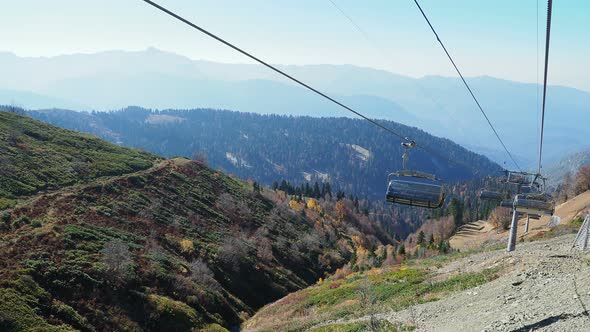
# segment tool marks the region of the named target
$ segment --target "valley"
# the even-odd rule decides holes
[[[235,327],[263,305],[315,282],[345,263],[357,247],[372,248],[394,243],[390,237],[355,208],[353,202],[347,199],[298,202],[279,192],[230,177],[207,167],[204,163],[183,158],[165,159],[50,126],[14,113],[0,112],[6,126],[0,127],[0,140],[4,154],[1,193],[0,254],[7,258],[0,262],[0,328],[9,332],[31,329],[50,330],[188,330],[202,328],[211,331]],[[118,161],[135,155],[145,159],[137,171]],[[33,168],[38,171],[30,182],[19,181],[21,172]],[[76,161],[75,156],[86,156],[83,167],[73,167],[66,161]],[[34,161],[43,161],[36,167]]]
[[[251,180],[243,181],[207,166],[206,158],[167,158],[109,143],[93,136],[62,129],[34,120],[19,110],[15,112],[0,112],[0,133],[2,156],[0,255],[7,258],[0,263],[0,327],[10,332],[31,329],[63,331],[134,330],[181,330],[220,331],[240,328],[246,331],[330,331],[449,330],[461,323],[467,329],[502,330],[510,326],[551,326],[555,319],[565,326],[581,326],[584,314],[574,310],[559,319],[515,311],[507,321],[494,319],[504,313],[504,302],[470,302],[466,309],[458,307],[471,294],[497,294],[516,278],[531,278],[523,302],[538,291],[538,266],[559,258],[563,261],[541,276],[555,285],[566,285],[558,274],[571,272],[581,258],[563,252],[577,229],[581,217],[590,207],[590,192],[583,192],[555,208],[563,223],[556,227],[547,227],[548,216],[531,222],[529,233],[524,234],[524,219],[520,221],[517,253],[506,255],[503,249],[508,234],[485,220],[468,222],[494,207],[480,206],[472,211],[470,200],[478,183],[462,182],[448,189],[453,198],[447,206],[412,228],[404,240],[396,239],[380,219],[370,215],[383,212],[382,206],[331,190],[322,182],[324,196],[313,194],[316,198],[287,194],[295,189],[286,181],[278,191]],[[493,314],[469,324],[457,318],[463,310],[482,310],[483,303],[498,305]],[[351,145],[354,155],[371,156],[359,145]],[[171,114],[150,119],[178,123]],[[549,289],[547,296],[571,291]],[[587,273],[582,262],[575,275]]]
[[[408,332],[469,332],[590,331],[590,148],[590,84],[587,77],[589,35],[584,33],[590,5],[581,0],[567,2],[459,1],[454,5],[438,1],[253,1],[246,2],[141,0],[88,2],[57,0],[50,2],[12,1],[2,5],[0,66],[0,332]]]
[[[545,226],[548,220],[534,221],[527,235],[523,234],[524,220],[520,221],[517,251],[506,254],[507,231],[498,233],[484,221],[474,223],[480,234],[460,229],[450,240],[451,246],[462,250],[453,254],[403,262],[399,265],[370,270],[363,273],[336,274],[317,285],[290,295],[265,307],[244,324],[245,331],[273,331],[277,330],[329,332],[338,331],[403,331],[407,330],[428,331],[584,331],[590,322],[587,306],[590,301],[590,287],[583,281],[590,276],[589,253],[572,250],[574,235],[590,208],[590,192],[586,192],[557,207],[556,215],[562,217],[562,225],[550,227]]]

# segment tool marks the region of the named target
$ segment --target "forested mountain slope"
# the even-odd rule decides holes
[[[381,199],[385,190],[385,179],[390,172],[401,169],[402,150],[400,140],[362,120],[345,118],[321,118],[262,115],[205,109],[152,111],[134,107],[116,112],[106,112],[82,113],[59,110],[31,111],[26,113],[33,117],[63,127],[94,134],[122,145],[140,148],[164,156],[190,156],[197,151],[205,153],[212,167],[220,168],[241,178],[250,178],[268,185],[275,181],[283,179],[295,183],[306,181],[329,181],[333,187],[362,197],[366,196],[372,199]],[[415,148],[410,155],[409,167],[432,173],[447,181],[455,181],[497,173],[501,168],[487,158],[469,151],[449,140],[432,136],[422,130],[389,121],[381,121],[385,125],[459,163],[453,163]]]
[[[373,248],[394,242],[348,198],[292,201],[282,193],[232,178],[201,163],[181,158],[162,160],[155,156],[132,149],[118,147],[95,138],[56,128],[17,114],[0,112],[3,120],[0,133],[4,162],[14,174],[2,175],[2,180],[18,178],[15,174],[28,169],[34,174],[44,192],[12,190],[13,186],[4,186],[0,200],[12,202],[0,207],[0,315],[0,331],[38,330],[127,331],[186,331],[204,328],[217,331],[236,326],[261,306],[315,282],[345,263],[358,248]],[[72,178],[52,180],[45,168],[60,174],[78,156],[87,156],[84,172],[72,173]],[[40,152],[60,157],[52,159],[46,156],[44,168],[37,170]],[[134,169],[131,162],[126,157],[144,161]],[[10,145],[12,135],[17,137],[17,145]]]

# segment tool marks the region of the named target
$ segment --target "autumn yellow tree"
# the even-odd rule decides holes
[[[189,254],[192,254],[194,250],[194,248],[193,241],[192,241],[188,239],[184,239],[180,241],[180,244],[182,252]]]

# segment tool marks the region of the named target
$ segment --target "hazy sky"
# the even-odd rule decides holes
[[[327,0],[157,0],[162,4],[270,62],[285,64],[352,64],[385,69],[393,72],[416,77],[433,74],[451,76],[456,75],[412,0],[333,0],[343,10],[349,14],[377,46],[378,50]],[[73,53],[86,53],[113,49],[140,50],[151,46],[193,58],[225,62],[251,62],[242,56],[163,14],[140,0],[25,0],[13,1],[3,0],[0,24],[0,51],[9,51],[21,56],[48,56]],[[469,76],[484,75],[529,82],[537,82],[537,38],[537,4],[539,19],[539,61],[543,60],[546,8],[546,1],[528,0],[422,0],[421,4],[464,73]],[[552,44],[550,60],[550,83],[571,86],[590,91],[590,63],[588,59],[590,52],[590,0],[561,0],[554,3]]]

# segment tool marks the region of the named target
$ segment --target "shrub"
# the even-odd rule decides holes
[[[34,228],[40,228],[42,225],[41,221],[36,219],[31,222],[31,226]]]
[[[78,328],[81,329],[92,331],[93,327],[88,323],[87,319],[80,315],[75,309],[68,305],[58,300],[54,300],[52,304],[52,308],[55,314],[57,315],[69,324]]]
[[[112,211],[109,207],[103,206],[97,206],[96,208],[96,212],[99,214],[109,217],[111,216],[112,212]]]
[[[17,221],[17,223],[22,224],[27,224],[31,221],[30,220],[27,215],[22,215]]]
[[[182,302],[176,301],[168,297],[152,294],[148,296],[148,300],[152,307],[153,308],[149,316],[154,330],[183,331],[191,331],[191,328],[202,324],[202,319],[193,308]]]
[[[191,254],[194,252],[194,246],[193,241],[192,241],[188,239],[184,239],[180,241],[180,243],[181,251],[190,255]]]
[[[11,199],[3,198],[5,197],[0,197],[0,210],[2,210],[14,207],[16,205],[16,201]]]
[[[218,324],[214,323],[212,324],[210,324],[201,329],[202,332],[225,332],[229,331]]]
[[[81,215],[85,213],[87,209],[86,208],[82,206],[78,206],[74,211],[75,214],[77,215]]]
[[[347,264],[342,267],[342,268],[337,269],[335,273],[333,274],[332,279],[335,280],[340,280],[345,279],[351,272],[352,274],[352,270],[349,264]]]
[[[492,213],[489,219],[494,227],[499,230],[506,230],[509,228],[511,221],[511,209],[502,207],[497,207]]]

